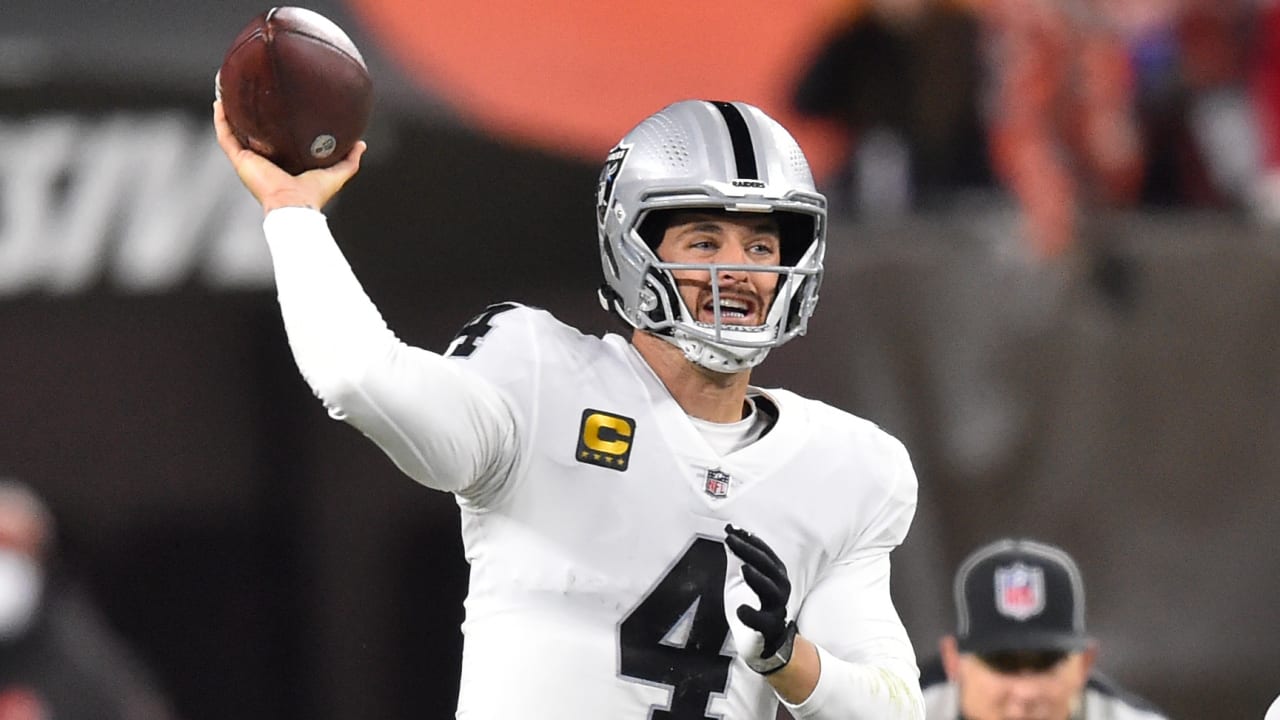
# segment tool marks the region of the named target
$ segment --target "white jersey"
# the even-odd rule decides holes
[[[913,650],[889,596],[889,552],[903,540],[915,510],[916,480],[903,445],[869,422],[784,390],[751,390],[758,402],[776,409],[777,422],[760,440],[724,456],[715,452],[634,348],[622,336],[586,336],[541,311],[514,304],[495,305],[468,325],[442,357],[395,341],[350,274],[317,213],[274,211],[266,222],[290,342],[302,372],[333,414],[363,430],[409,475],[429,486],[454,492],[461,508],[463,540],[471,571],[458,718],[773,719],[778,702],[767,681],[734,656],[732,633],[746,632],[733,611],[742,603],[758,605],[723,543],[726,523],[757,533],[785,562],[793,589],[788,609],[802,635],[817,645],[822,663],[818,687],[804,703],[789,708],[798,718],[920,718],[922,709]]]

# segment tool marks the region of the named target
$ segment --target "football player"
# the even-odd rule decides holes
[[[605,278],[600,301],[628,326],[628,335],[586,336],[542,310],[510,302],[490,306],[467,324],[443,354],[406,346],[391,332],[353,275],[319,210],[358,170],[363,142],[339,165],[292,177],[237,143],[215,103],[217,138],[247,187],[262,204],[285,326],[300,371],[332,415],[360,429],[415,481],[457,496],[470,575],[458,716],[470,718],[773,719],[779,698],[795,717],[882,720],[924,717],[913,648],[889,596],[890,552],[903,541],[914,514],[918,484],[903,445],[866,420],[784,390],[750,386],[749,373],[773,348],[803,333],[817,302],[826,238],[826,203],[794,138],[777,122],[750,104],[693,100],[674,103],[642,121],[607,155],[597,191],[598,248]]]

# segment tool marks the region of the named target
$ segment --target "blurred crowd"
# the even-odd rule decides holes
[[[78,569],[64,562],[57,547],[54,515],[34,488],[11,478],[0,477],[0,720],[173,720],[175,715],[148,668],[126,639],[114,629],[78,576]]]
[[[793,99],[798,112],[841,124],[852,140],[849,161],[827,189],[835,212],[848,217],[932,209],[974,189],[999,189],[1018,202],[1027,238],[1038,256],[1055,257],[1073,246],[1093,210],[1140,207],[1226,208],[1245,212],[1266,225],[1280,225],[1280,4],[1272,0],[854,0],[845,23],[836,29],[806,69]]]

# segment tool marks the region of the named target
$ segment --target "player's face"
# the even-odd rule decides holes
[[[1068,720],[1079,701],[1088,676],[1089,662],[1085,653],[1056,654],[1036,653],[1019,653],[985,658],[970,654],[960,655],[956,663],[952,678],[959,690],[962,715],[970,720]]]
[[[768,215],[731,214],[720,212],[692,211],[677,214],[665,231],[656,253],[662,261],[674,263],[777,266],[781,263],[779,227],[776,220]],[[752,272],[748,270],[719,270],[714,281],[719,287],[720,315],[722,323],[753,326],[763,325],[777,288],[779,276],[774,272]],[[716,310],[709,272],[694,270],[671,271],[683,300],[698,322],[710,325],[715,322]]]

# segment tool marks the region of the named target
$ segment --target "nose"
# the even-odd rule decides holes
[[[1028,713],[1032,711],[1042,702],[1044,683],[1043,678],[1031,673],[1011,675],[1005,679],[1005,696],[1007,709],[1017,717],[1021,717],[1023,713]]]
[[[721,265],[746,265],[749,261],[745,248],[739,243],[731,242],[721,246],[714,259],[715,263]],[[745,279],[748,271],[740,269],[726,269],[718,271],[720,281],[731,280],[735,281]]]

